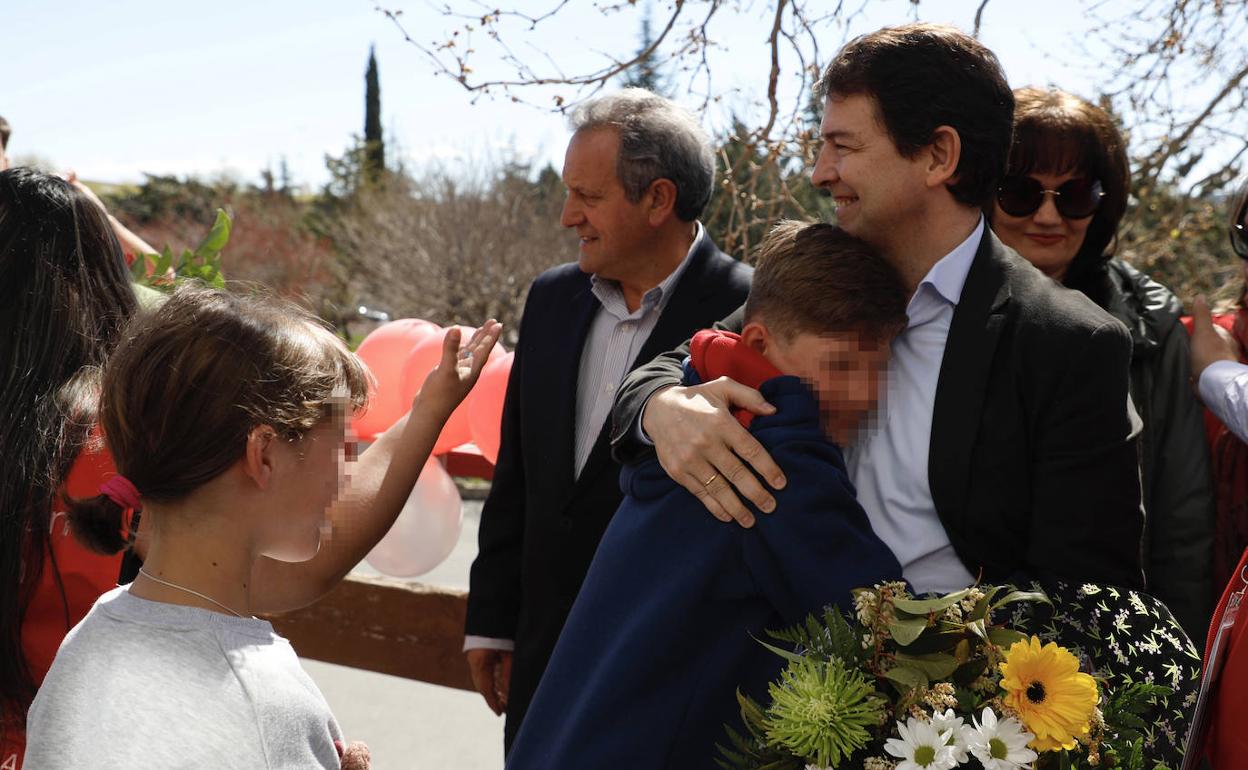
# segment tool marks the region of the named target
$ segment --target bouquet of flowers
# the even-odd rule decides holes
[[[728,728],[729,745],[719,747],[718,764],[727,770],[817,770],[846,767],[870,770],[948,770],[959,766],[986,770],[1106,768],[1157,770],[1167,765],[1145,757],[1153,715],[1172,691],[1151,675],[1112,684],[1081,670],[1080,659],[1067,647],[1026,634],[1005,622],[1019,605],[1051,602],[1043,590],[1024,591],[998,586],[979,586],[932,598],[914,598],[903,583],[892,582],[854,591],[854,614],[830,608],[793,629],[768,634],[792,649],[763,643],[788,663],[769,688],[770,704],[765,706],[738,693],[746,734]],[[1108,644],[1120,647],[1111,634]]]

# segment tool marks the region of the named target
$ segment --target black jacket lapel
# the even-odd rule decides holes
[[[568,344],[559,348],[547,361],[549,367],[539,414],[547,415],[549,420],[548,445],[550,462],[540,472],[548,478],[550,489],[564,490],[565,495],[570,495],[575,473],[575,422],[580,359],[594,315],[600,304],[592,292],[589,277],[585,276],[584,285],[569,297],[567,312],[551,314],[552,326],[544,331],[555,338],[564,337],[568,339]],[[566,503],[566,496],[559,505]]]
[[[977,435],[993,358],[1005,319],[1005,307],[1010,297],[1004,248],[990,231],[985,230],[951,322],[936,389],[929,448],[929,485],[937,512],[947,529],[961,525],[969,481],[971,454]]]

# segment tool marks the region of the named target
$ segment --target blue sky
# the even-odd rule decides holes
[[[567,133],[564,118],[552,112],[488,97],[477,101],[450,79],[435,76],[431,65],[368,0],[303,0],[188,2],[181,0],[113,0],[109,2],[0,0],[0,24],[5,29],[5,71],[0,91],[0,113],[15,127],[9,154],[36,157],[58,169],[73,167],[86,179],[112,182],[137,181],[143,172],[209,175],[227,173],[255,182],[261,169],[285,156],[296,182],[314,186],[324,182],[324,154],[341,152],[363,125],[363,77],[370,44],[376,46],[382,81],[383,127],[413,168],[435,163],[464,170],[485,167],[511,154],[560,164]],[[1087,95],[1097,70],[1063,62],[1074,51],[1084,18],[1079,0],[1049,0],[1043,3],[991,0],[980,37],[999,54],[1013,85],[1053,83]],[[713,61],[714,89],[732,109],[748,111],[765,90],[765,2],[742,0],[739,12],[725,12],[711,32],[722,50]],[[572,0],[569,11],[520,46],[570,70],[600,61],[599,51],[626,53],[636,47],[638,16],[602,18],[589,0]],[[910,0],[868,0],[864,12],[822,45],[827,56],[846,36],[915,18]],[[426,2],[397,0],[387,6],[404,10],[403,22],[414,37],[430,41],[452,26]],[[919,18],[970,27],[979,0],[922,0]],[[538,13],[555,5],[553,0],[516,0],[519,5]],[[727,106],[705,114],[712,130],[726,122]],[[479,13],[479,2],[450,0],[456,10]],[[482,70],[492,66],[487,41],[478,41]],[[655,2],[656,18],[666,3]]]

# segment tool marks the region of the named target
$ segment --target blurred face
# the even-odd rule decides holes
[[[798,376],[814,390],[819,399],[824,429],[828,436],[842,446],[852,443],[864,419],[876,406],[879,399],[882,376],[885,371],[889,353],[888,343],[861,338],[857,331],[819,334],[803,332],[786,339],[781,335],[771,335],[766,356],[782,373]]]
[[[1004,244],[1012,248],[1043,272],[1056,280],[1061,281],[1082,245],[1094,214],[1079,218],[1064,217],[1057,209],[1054,192],[1045,192],[1040,206],[1029,215],[1013,216],[1004,211],[999,203],[995,203],[992,225],[994,231]],[[1081,171],[1060,174],[1034,173],[1026,175],[1038,182],[1045,191],[1055,191],[1066,182],[1085,177]]]
[[[282,507],[267,518],[272,524],[265,536],[265,555],[283,561],[296,562],[310,560],[319,550],[326,525],[328,511],[348,478],[348,459],[355,456],[355,436],[348,430],[345,418],[345,405],[334,400],[332,408],[333,416],[323,420],[299,440],[292,442],[279,440],[274,449],[278,456],[281,471],[274,481],[275,504]]]
[[[561,225],[575,230],[580,239],[578,263],[582,271],[615,280],[626,280],[636,269],[638,261],[647,253],[652,230],[645,210],[649,192],[637,203],[629,202],[617,177],[616,166],[619,147],[618,133],[610,128],[578,131],[570,141],[565,157],[563,179],[568,192],[561,216]]]
[[[902,157],[877,115],[875,99],[864,95],[834,96],[827,99],[821,125],[822,142],[811,177],[813,184],[831,194],[836,205],[837,225],[880,249],[886,247],[891,232],[914,210],[924,190],[924,172],[921,160]]]

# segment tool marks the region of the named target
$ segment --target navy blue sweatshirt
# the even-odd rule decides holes
[[[755,698],[766,697],[766,683],[778,676],[784,662],[756,640],[768,640],[765,630],[790,627],[829,604],[852,605],[850,589],[901,578],[901,568],[892,553],[873,532],[851,485],[840,449],[822,434],[816,397],[797,377],[781,376],[764,381],[758,389],[777,410],[773,415],[755,417],[749,428],[787,475],[787,487],[774,493],[778,504],[773,514],[755,513],[757,524],[749,529],[715,520],[695,497],[670,479],[655,459],[623,469],[620,482],[626,497],[606,531],[506,764],[509,770],[608,768],[715,768],[716,743],[727,745],[725,723],[742,730],[735,694],[738,687]],[[686,365],[686,382],[697,382],[697,373]]]

